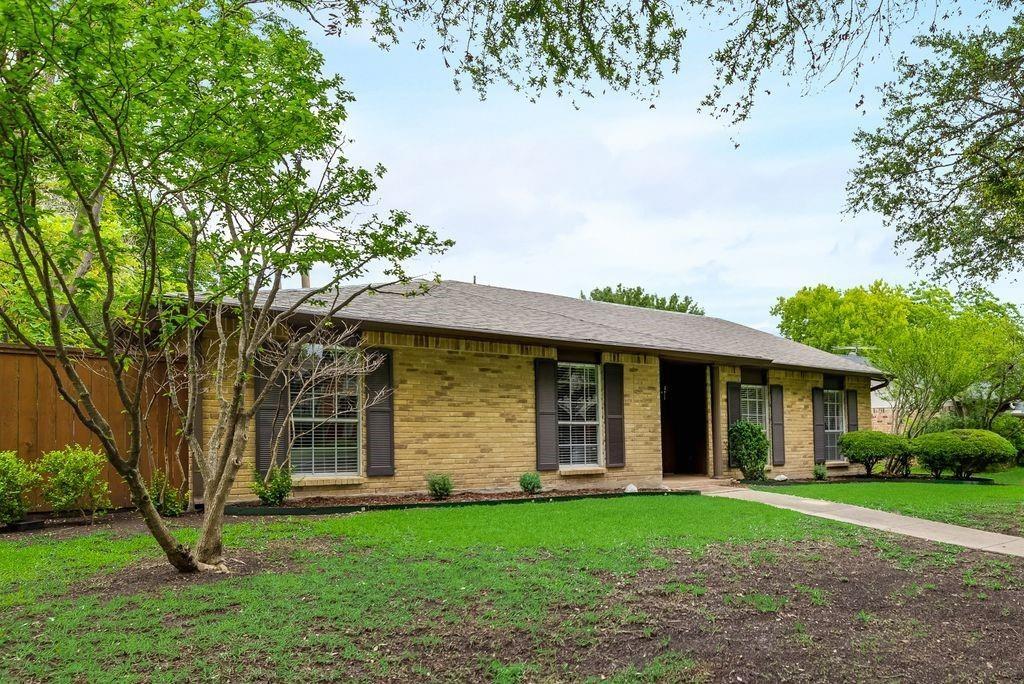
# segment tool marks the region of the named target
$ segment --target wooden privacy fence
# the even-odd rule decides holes
[[[43,453],[75,444],[99,448],[99,442],[78,418],[71,407],[60,397],[49,369],[33,351],[20,347],[0,345],[0,451],[15,451],[21,459],[31,463],[39,459]],[[142,472],[148,481],[155,469],[162,470],[176,487],[186,481],[188,459],[187,450],[179,437],[179,420],[168,398],[159,392],[159,380],[165,369],[158,365],[154,373],[141,466]],[[111,425],[120,445],[128,444],[128,422],[122,411],[115,384],[109,376],[109,367],[97,356],[79,353],[79,372],[87,384],[99,410]],[[109,463],[104,469],[114,507],[132,506],[127,487]],[[38,511],[45,508],[36,491],[32,500]]]

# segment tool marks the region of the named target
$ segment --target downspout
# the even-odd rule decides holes
[[[720,369],[718,365],[711,365],[710,369],[711,385],[711,402],[712,406],[711,417],[713,466],[713,477],[718,478],[723,477],[723,467],[720,410],[721,404],[720,375]]]

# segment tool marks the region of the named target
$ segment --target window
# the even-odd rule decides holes
[[[291,463],[294,473],[308,475],[357,475],[359,471],[359,379],[355,376],[324,377],[313,381],[308,374],[299,374],[293,378],[289,388],[292,411],[291,422],[292,434]]]
[[[838,439],[846,430],[845,420],[844,391],[826,388],[823,392],[823,400],[825,431],[825,461],[838,461],[843,460],[839,452]]]
[[[599,465],[600,459],[599,381],[598,364],[559,363],[557,367],[557,401],[559,466]]]
[[[740,389],[740,419],[761,426],[770,440],[771,431],[768,398],[768,389],[766,385],[749,385],[743,384]]]

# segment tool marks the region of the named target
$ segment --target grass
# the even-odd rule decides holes
[[[773,488],[769,490],[788,494],[857,505],[938,521],[1019,535],[1024,533],[1024,466],[999,472],[982,474],[995,480],[995,484],[974,484],[949,481],[918,482],[892,481],[804,484]]]
[[[533,680],[542,669],[560,679],[560,653],[550,645],[565,626],[564,613],[591,613],[618,623],[642,622],[645,615],[627,609],[609,611],[599,606],[622,579],[667,563],[659,552],[681,548],[697,557],[711,544],[748,544],[768,539],[786,542],[812,538],[848,539],[857,533],[845,526],[755,504],[702,497],[646,497],[552,503],[379,512],[327,518],[286,519],[228,525],[225,536],[228,548],[256,553],[269,570],[183,586],[134,588],[116,573],[135,563],[162,568],[152,542],[143,534],[121,538],[103,532],[58,540],[37,536],[0,542],[0,681],[190,681],[202,679],[301,681],[403,677],[422,679],[483,677],[496,681]],[[474,662],[422,659],[412,651],[445,648],[444,634],[471,623],[473,634],[496,641],[514,634],[525,652]],[[618,681],[640,681],[694,674],[694,664],[683,655],[668,653],[621,672]],[[769,602],[752,600],[756,610],[778,608],[774,598]],[[192,529],[181,529],[180,537],[192,538]]]

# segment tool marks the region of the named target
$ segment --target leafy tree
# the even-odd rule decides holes
[[[783,336],[808,345],[836,353],[842,353],[847,350],[870,349],[877,346],[891,328],[902,325],[908,320],[912,307],[911,298],[904,290],[879,280],[866,287],[855,287],[843,291],[825,284],[803,288],[790,297],[780,297],[769,313],[780,318],[778,327]]]
[[[589,295],[590,300],[622,304],[632,306],[657,309],[697,315],[704,315],[704,309],[697,304],[689,295],[681,297],[674,293],[668,297],[646,292],[641,286],[631,287],[625,287],[620,283],[613,289],[609,286],[602,288],[594,288]],[[589,297],[581,292],[581,300]]]
[[[851,211],[880,212],[886,225],[896,229],[899,243],[913,247],[913,257],[918,266],[935,265],[938,275],[991,280],[1004,272],[1018,271],[1024,264],[1024,100],[1020,97],[1024,58],[1024,15],[1017,15],[1006,30],[983,29],[966,33],[941,32],[916,39],[916,45],[931,55],[917,60],[903,55],[898,64],[897,79],[883,87],[885,120],[875,132],[860,131],[854,140],[860,149],[860,160],[847,189]]]
[[[181,571],[222,567],[223,506],[239,468],[256,409],[274,381],[308,364],[311,348],[344,344],[350,331],[333,326],[330,318],[362,290],[336,288],[377,263],[395,283],[407,279],[401,263],[417,254],[442,251],[448,244],[398,211],[382,216],[366,212],[380,172],[350,166],[341,148],[348,96],[339,79],[322,76],[322,57],[286,20],[253,6],[207,2],[108,0],[56,4],[31,0],[6,6],[0,49],[0,236],[5,251],[0,286],[0,321],[13,338],[35,350],[48,367],[60,393],[99,442],[103,454],[126,483],[145,522],[171,563]],[[172,371],[164,391],[178,407],[190,456],[203,474],[205,513],[197,544],[189,550],[168,531],[139,470],[154,369],[162,359]],[[72,346],[84,342],[101,356],[128,424],[127,435],[116,434],[93,400]],[[298,298],[280,299],[282,280],[318,262],[328,263],[331,275]],[[366,371],[374,363],[353,353],[322,370],[341,373]],[[306,305],[322,306],[325,316],[295,328],[295,311]],[[198,433],[198,415],[203,398],[218,409],[206,435]],[[43,343],[54,345],[54,358],[44,354]],[[257,379],[255,397],[246,395]]]
[[[856,287],[843,291],[824,285],[804,288],[789,298],[779,298],[771,313],[780,317],[780,332],[790,339],[834,352],[856,349],[891,378],[885,392],[893,404],[898,429],[912,436],[924,430],[925,423],[951,402],[962,411],[972,411],[982,416],[985,425],[1023,393],[1024,324],[1015,306],[999,301],[983,289],[968,290],[956,295],[935,285],[919,284],[909,288],[891,286],[879,280],[868,287]]]

